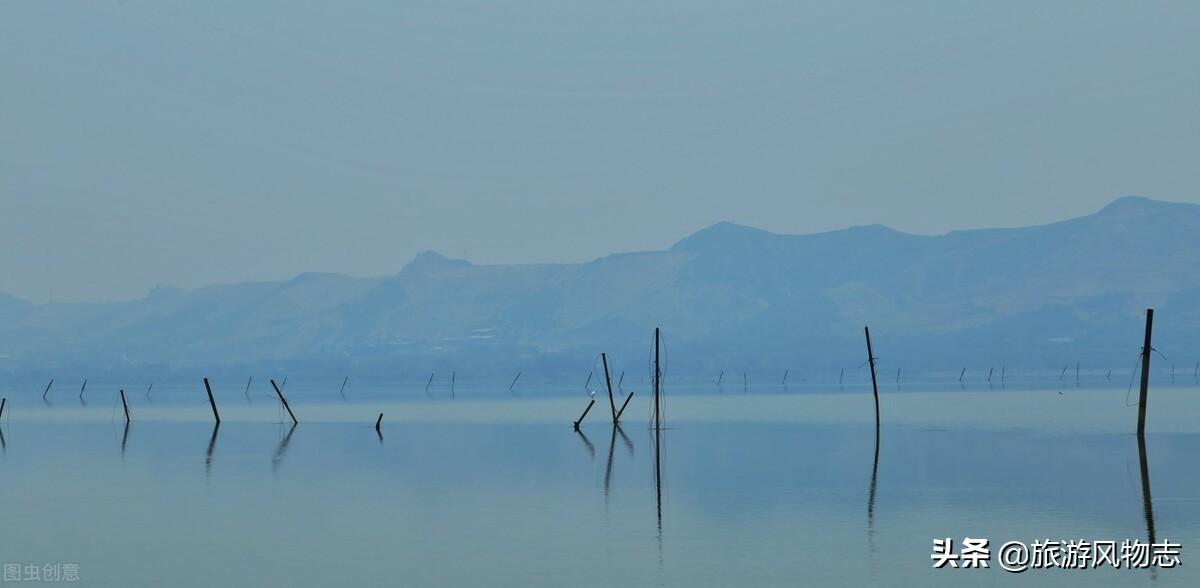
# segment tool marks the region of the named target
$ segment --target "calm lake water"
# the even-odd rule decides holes
[[[462,383],[451,400],[444,384],[431,392],[350,385],[343,399],[332,385],[290,384],[284,389],[301,423],[294,428],[266,383],[213,382],[224,423],[215,430],[202,383],[186,382],[127,391],[134,422],[126,429],[113,385],[90,382],[84,402],[63,383],[43,403],[40,389],[6,390],[0,494],[5,526],[0,552],[4,564],[78,563],[80,586],[312,586],[357,585],[456,586],[622,586],[979,585],[1200,586],[1200,422],[1200,388],[1184,386],[1152,388],[1144,468],[1134,431],[1137,415],[1125,388],[882,390],[883,427],[876,455],[871,396],[862,386],[837,392],[703,393],[676,386],[666,408],[669,426],[658,444],[648,426],[649,403],[641,386],[617,431],[611,426],[607,397],[601,394],[578,434],[569,426],[587,402],[587,394],[556,395],[531,385],[520,394]],[[1033,570],[1014,575],[996,567],[980,570],[931,568],[932,538],[987,537],[994,543],[1051,539],[1147,539],[1152,524],[1156,539],[1183,543],[1181,568],[1163,570]],[[373,427],[378,412],[385,414],[380,437]]]

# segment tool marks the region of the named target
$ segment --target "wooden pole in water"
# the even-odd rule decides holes
[[[844,374],[844,368],[841,368],[839,374],[839,386],[841,386],[843,382]]]
[[[987,378],[987,382],[990,383],[992,378],[994,368],[990,367],[989,370]]]
[[[601,353],[601,357],[605,374],[605,379],[612,416],[614,425],[618,422],[618,418],[612,391],[607,358],[605,353]]]
[[[291,409],[286,399],[283,395],[280,389],[272,378],[270,381],[274,389],[289,415],[293,421],[294,425],[298,423],[298,421]]]
[[[573,426],[574,430],[578,431],[580,424],[584,419],[592,407],[595,403],[594,397],[592,398],[579,418],[579,419],[573,422]]]
[[[635,392],[630,392],[627,396],[622,406],[617,413],[617,417],[618,421],[627,406],[632,398]]]
[[[1150,357],[1152,349],[1151,343],[1152,339],[1153,311],[1152,307],[1146,310],[1146,317],[1144,343],[1142,351],[1141,376],[1140,384],[1137,434],[1140,436],[1144,435],[1146,411],[1147,407],[1150,366]]]
[[[379,413],[376,424],[375,425],[375,430],[379,433],[381,434],[381,424],[383,416],[383,413]]]
[[[342,384],[339,390],[339,394],[344,396],[344,390],[348,382],[348,376],[345,376]]]
[[[82,400],[87,383],[87,379],[85,378],[82,383],[79,396]]]
[[[722,370],[721,369],[717,382],[718,387],[722,382],[723,380],[723,375],[724,371]]]
[[[6,405],[6,398],[2,398],[1,400],[0,398],[0,418],[2,418],[5,405]]]
[[[960,373],[960,376],[958,380],[960,383],[963,382],[965,375],[966,368],[964,367]]]
[[[509,391],[512,391],[513,388],[521,376],[522,372],[519,371],[518,373],[512,382],[509,387]]]
[[[661,430],[661,409],[660,405],[661,389],[660,346],[660,328],[656,326],[654,338],[654,377],[653,382],[654,404],[654,413],[653,411],[655,430]]]
[[[146,396],[149,397],[153,386],[155,384],[151,383],[148,387],[147,391],[146,392]]]
[[[204,378],[204,383],[216,423],[219,424],[221,421],[214,398],[208,378]]]
[[[428,378],[427,383],[425,389],[425,394],[428,395],[429,389],[434,378],[434,373],[431,373],[430,377]]]
[[[120,396],[121,398],[127,425],[131,420],[130,415],[125,395],[123,389],[120,389]]]
[[[52,377],[45,389],[43,395],[43,399],[45,399],[52,386],[54,382],[53,378]]]
[[[872,347],[869,331],[869,327],[864,326],[864,332],[866,341],[868,356],[868,362],[870,367],[875,407],[876,430],[878,431],[880,424],[878,389],[876,379],[875,358]]]
[[[248,395],[251,385],[253,377],[251,375],[248,379],[245,389],[245,395],[249,396]]]

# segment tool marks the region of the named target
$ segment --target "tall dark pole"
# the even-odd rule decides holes
[[[864,330],[868,354],[868,362],[870,366],[871,376],[874,396],[876,428],[878,431],[880,424],[879,401],[876,377],[875,360],[873,353],[869,331],[869,327],[864,326]]]
[[[606,354],[602,352],[601,356],[605,374],[605,378],[613,423],[615,425],[618,421],[617,411],[612,391],[609,369]]]
[[[122,402],[123,407],[127,425],[131,420],[128,407],[123,389],[119,391]]]
[[[204,382],[208,397],[214,416],[216,422],[218,425],[221,421],[209,382],[208,378],[204,378]]]
[[[660,328],[656,327],[654,341],[654,377],[653,381],[654,389],[654,425],[656,430],[661,428],[660,398],[661,392],[660,344]]]
[[[1150,357],[1152,349],[1151,345],[1152,339],[1153,309],[1149,307],[1146,312],[1145,335],[1142,356],[1137,435],[1144,435],[1150,368]]]

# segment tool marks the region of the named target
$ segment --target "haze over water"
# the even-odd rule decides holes
[[[45,405],[37,392],[8,390],[0,491],[9,530],[0,549],[8,563],[78,562],[82,585],[593,585],[853,585],[868,582],[911,585],[1012,584],[1018,576],[999,570],[931,569],[932,538],[988,537],[993,541],[1052,539],[1146,539],[1151,518],[1157,537],[1183,543],[1183,567],[1155,572],[1027,570],[1019,580],[1038,585],[1195,585],[1189,547],[1200,544],[1200,472],[1194,466],[1200,431],[1193,418],[1200,401],[1195,385],[1152,388],[1146,461],[1152,490],[1150,520],[1144,507],[1134,409],[1127,406],[1125,387],[1004,390],[883,390],[883,424],[877,460],[870,395],[859,386],[843,392],[681,393],[668,397],[668,425],[658,450],[647,424],[648,398],[639,387],[618,431],[612,428],[604,393],[577,434],[569,425],[586,403],[586,394],[537,394],[533,386],[513,398],[467,383],[450,400],[444,387],[426,399],[421,388],[348,387],[344,401],[334,387],[293,382],[284,388],[301,423],[294,428],[266,383],[253,384],[250,394],[226,381],[215,386],[223,423],[215,432],[202,385],[182,382],[156,385],[150,397],[127,390],[134,421],[127,429],[112,391],[90,384],[85,407],[64,387]],[[380,436],[373,428],[377,412],[385,414]],[[561,383],[546,389],[579,388],[579,383]]]

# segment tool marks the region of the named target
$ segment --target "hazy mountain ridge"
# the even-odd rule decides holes
[[[1095,214],[1041,226],[951,232],[940,236],[909,235],[875,224],[810,235],[782,235],[722,222],[680,240],[668,250],[609,255],[587,263],[480,266],[425,251],[392,277],[356,278],[333,274],[303,274],[287,281],[232,284],[187,291],[161,288],[136,301],[96,304],[35,304],[0,295],[0,367],[12,371],[81,364],[126,370],[151,365],[180,369],[208,365],[348,365],[365,371],[434,365],[504,370],[530,362],[548,369],[574,369],[602,349],[641,362],[652,327],[663,326],[678,366],[695,369],[791,366],[824,369],[861,363],[861,327],[869,322],[887,362],[925,367],[986,364],[1061,365],[1064,361],[1124,362],[1137,351],[1142,308],[1160,308],[1155,346],[1188,362],[1200,352],[1200,206],[1122,197]]]

